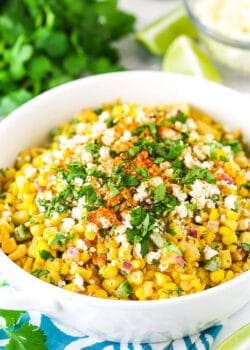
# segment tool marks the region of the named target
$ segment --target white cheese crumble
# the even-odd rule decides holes
[[[86,231],[93,232],[98,232],[98,230],[99,230],[97,225],[93,223],[88,223],[86,226]]]
[[[75,220],[72,218],[65,218],[63,219],[62,220],[62,229],[66,231],[67,232],[69,232],[75,224]]]
[[[135,254],[138,259],[141,259],[142,258],[141,251],[141,243],[136,243],[135,248]]]
[[[108,158],[110,154],[110,152],[109,154],[110,148],[106,146],[102,146],[100,149],[99,153],[100,157],[100,158],[104,159],[102,158]]]
[[[161,251],[159,250],[155,252],[152,252],[154,251],[148,253],[145,257],[146,260],[148,264],[152,264],[153,261],[154,263],[154,260],[158,260],[159,259],[161,255]]]
[[[186,193],[181,191],[181,186],[174,184],[172,186],[173,194],[180,202],[184,202],[187,198],[187,194]]]
[[[162,182],[163,184],[163,179],[159,176],[155,176],[157,177],[152,177],[149,182],[150,182],[151,186],[156,187],[160,185]]]
[[[76,274],[73,280],[73,282],[80,290],[84,291],[85,289],[84,285],[84,281],[82,277],[81,278],[80,274]]]
[[[181,205],[175,207],[175,208],[176,213],[181,217],[179,218],[184,218],[188,215],[188,211],[186,206],[185,204],[181,204]]]
[[[198,209],[202,209],[206,206],[207,200],[215,195],[219,195],[220,194],[220,190],[219,189],[216,185],[210,184],[204,181],[200,180],[195,180],[195,181],[192,185],[192,191],[190,191],[190,195],[193,197],[192,202],[192,203],[196,204],[196,205]]]
[[[76,245],[77,249],[82,249],[83,251],[87,251],[88,249],[87,245],[85,243],[82,239],[77,239]]]
[[[118,243],[122,243],[127,242],[127,236],[124,234],[120,234],[117,236],[115,236],[115,241]]]
[[[107,126],[105,122],[101,121],[96,121],[98,122],[93,123],[91,130],[92,130],[92,135],[93,139],[97,138],[102,135],[107,128]]]
[[[62,280],[59,280],[57,285],[59,285],[57,286],[61,288],[66,285],[66,282]]]
[[[107,129],[103,134],[102,138],[102,142],[106,145],[109,146],[114,142],[115,136],[115,131],[112,127],[111,129]]]
[[[104,111],[99,115],[98,120],[101,122],[103,122],[110,117],[110,114],[106,111]]]
[[[217,255],[218,255],[218,251],[210,247],[211,246],[206,245],[203,251],[205,259],[208,260],[209,260],[213,257]]]
[[[130,140],[132,135],[131,134],[128,130],[125,130],[121,138],[120,137],[120,141],[125,142]]]
[[[123,220],[122,224],[127,228],[132,228],[131,221],[131,217],[129,213],[122,213],[121,215],[123,219]]]
[[[145,183],[141,183],[137,188],[136,191],[138,191],[134,194],[133,199],[136,201],[140,202],[143,201],[146,197],[147,199],[148,194],[146,190],[146,185]]]
[[[195,10],[200,17],[200,20],[214,30],[228,37],[236,39],[250,41],[250,0],[201,0],[196,2],[196,6]]]
[[[36,169],[30,166],[28,168],[27,166],[24,170],[24,174],[26,178],[32,178],[33,176],[34,174],[35,176],[36,170]]]
[[[82,150],[81,157],[81,158],[83,162],[87,162],[88,163],[93,161],[93,158],[91,153],[86,151],[87,150]]]
[[[83,179],[81,178],[76,177],[74,180],[75,185],[79,186],[80,188],[83,184]]]
[[[100,217],[99,220],[102,226],[102,228],[106,229],[112,226],[112,222],[107,218],[104,217]]]
[[[233,195],[228,195],[230,196],[225,197],[224,202],[226,208],[229,209],[236,209],[237,201],[237,196]]]
[[[125,225],[118,225],[115,230],[114,233],[120,235],[122,235],[126,232],[127,228]]]

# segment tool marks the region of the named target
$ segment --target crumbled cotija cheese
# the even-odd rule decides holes
[[[228,37],[236,39],[250,41],[250,0],[201,0],[196,3],[196,12],[199,13],[199,19],[208,26],[214,30]]]

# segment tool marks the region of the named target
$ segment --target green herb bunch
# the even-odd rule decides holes
[[[22,311],[0,310],[0,330],[6,335],[7,339],[6,350],[47,350],[48,348],[46,344],[46,337],[43,331],[38,327],[22,319],[22,315],[26,312]]]
[[[132,31],[135,20],[133,16],[119,9],[116,0],[8,0],[0,2],[0,115],[7,115],[17,107],[39,93],[60,84],[85,75],[115,71],[124,69],[119,62],[119,52],[115,46],[115,42]]]

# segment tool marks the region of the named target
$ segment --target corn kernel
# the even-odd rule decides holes
[[[116,276],[117,276],[118,272],[118,268],[115,266],[113,266],[110,264],[107,265],[100,268],[99,272],[102,277],[106,279],[107,278],[112,278]]]
[[[128,280],[131,284],[138,285],[142,284],[143,280],[143,275],[142,271],[138,270],[136,271],[132,271],[134,272],[129,273],[128,278]]]
[[[155,276],[155,282],[158,287],[162,287],[168,282],[170,278],[164,274],[160,272],[156,272],[154,278]]]
[[[210,272],[210,277],[211,281],[217,284],[218,283],[222,282],[224,280],[225,276],[225,271],[221,269],[219,270]]]
[[[17,245],[15,239],[12,237],[2,243],[2,249],[4,253],[9,254],[16,250],[17,249]]]
[[[231,255],[230,250],[220,250],[219,252],[219,256],[221,263],[221,267],[222,269],[226,269],[230,268],[230,267],[232,263],[232,259]]]
[[[10,254],[9,253],[9,258],[14,261],[18,260],[19,259],[24,256],[27,252],[27,248],[25,244],[20,244],[15,251]]]

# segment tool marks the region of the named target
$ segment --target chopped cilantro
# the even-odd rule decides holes
[[[85,185],[82,189],[81,193],[83,194],[81,195],[85,195],[86,203],[87,204],[86,207],[88,210],[92,210],[96,208],[97,207],[99,207],[105,203],[100,199],[98,197],[92,185]]]
[[[84,148],[85,148],[86,151],[89,152],[94,155],[98,156],[99,152],[99,145],[95,142],[91,143],[87,143]]]
[[[139,167],[135,168],[135,171],[141,176],[145,179],[148,179],[148,170],[143,167]]]
[[[166,248],[180,256],[182,256],[183,255],[181,251],[177,246],[170,242],[166,242],[165,245]]]
[[[6,169],[2,168],[0,168],[0,176],[5,177],[6,177]]]
[[[121,181],[121,185],[127,187],[133,187],[139,185],[140,182],[139,181],[136,176],[127,174],[126,174],[122,177]]]
[[[110,117],[107,117],[104,121],[107,126],[108,128],[109,126],[109,128],[114,126],[114,125],[118,122],[114,120],[112,116],[108,116]]]
[[[113,197],[117,196],[120,192],[120,191],[115,185],[113,182],[109,182],[108,186],[110,191],[111,197]]]
[[[248,243],[241,243],[241,245],[244,250],[244,251],[249,252],[250,252],[250,244]]]
[[[155,138],[156,140],[157,136],[157,128],[155,124],[156,123],[151,123],[153,122],[149,123],[148,124],[148,125],[150,132],[154,139]]]
[[[144,256],[148,253],[149,239],[148,237],[147,237],[143,239],[141,245],[141,256],[144,257],[146,257]]]
[[[214,177],[209,170],[205,168],[205,169],[197,167],[198,166],[192,166],[192,167],[187,173],[184,178],[182,178],[180,182],[185,185],[192,184],[195,180],[199,179],[200,180],[204,180],[209,183],[212,184],[216,184],[216,181]]]
[[[187,209],[191,211],[194,211],[196,207],[196,205],[192,203],[187,203],[186,206]]]
[[[164,183],[162,183],[156,187],[153,193],[154,199],[155,200],[159,201],[163,201],[165,199],[166,195],[166,187]]]
[[[128,155],[131,157],[133,157],[141,151],[141,147],[139,146],[134,146],[128,150]]]
[[[33,275],[37,277],[41,277],[43,276],[47,277],[49,273],[50,272],[46,269],[37,269],[33,271],[32,274]]]
[[[187,117],[183,112],[179,111],[178,112],[176,116],[171,116],[173,117],[168,118],[168,122],[172,125],[176,124],[174,123],[178,121],[182,123],[185,123],[187,119]]]
[[[222,145],[226,146],[230,146],[233,153],[235,154],[242,151],[243,149],[242,145],[240,140],[234,140],[230,141],[226,140],[221,141]]]
[[[87,176],[86,171],[86,166],[76,161],[66,165],[66,169],[62,167],[63,168],[56,168],[57,176],[60,178],[64,179],[68,184],[72,184],[76,178],[80,178],[84,180],[85,180]]]
[[[134,129],[131,133],[132,136],[137,136],[144,132],[147,128],[148,126],[145,124],[142,125]]]
[[[49,245],[51,247],[52,247],[57,243],[60,245],[58,246],[65,247],[67,242],[68,242],[69,239],[72,239],[67,235],[63,231],[58,233],[57,233],[50,242]]]
[[[175,236],[177,233],[175,231],[168,227],[167,229],[167,233],[168,233],[173,236]]]
[[[122,282],[117,289],[116,292],[118,298],[128,298],[130,294],[131,294],[133,290],[130,284],[127,280],[126,280]]]
[[[49,251],[45,250],[39,250],[39,254],[42,259],[47,260],[53,260],[54,258],[54,257]]]

